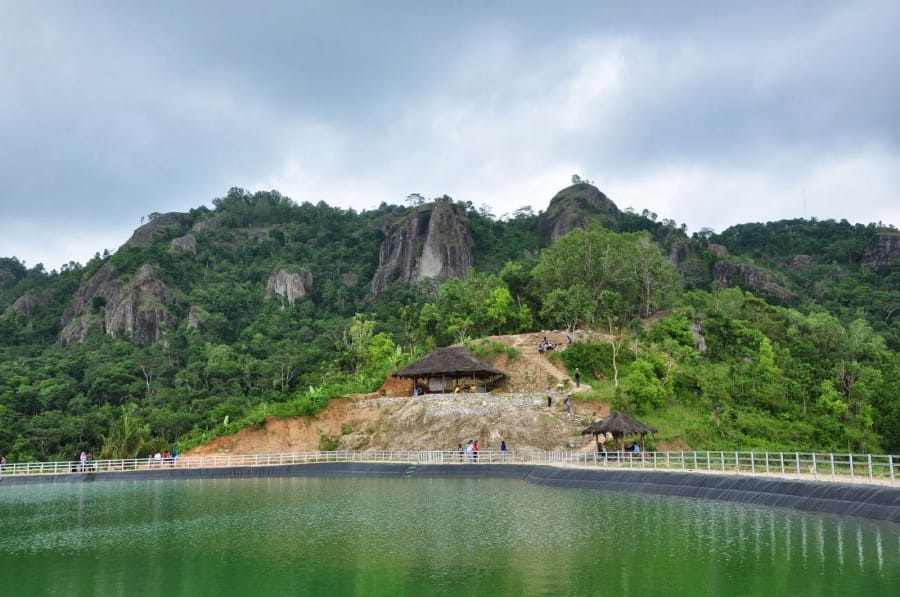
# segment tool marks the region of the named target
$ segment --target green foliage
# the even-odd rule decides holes
[[[473,342],[466,342],[465,347],[482,360],[491,361],[500,356],[505,354],[510,360],[514,360],[520,356],[520,352],[514,347],[497,342],[486,340],[481,340]]]
[[[110,422],[109,433],[102,436],[103,443],[100,457],[104,459],[131,459],[143,455],[143,450],[148,441],[150,434],[149,426],[141,422],[140,418],[136,414],[136,408],[133,404],[129,406],[121,408],[118,418]]]
[[[677,272],[645,233],[616,234],[596,224],[592,224],[587,231],[575,230],[558,240],[542,253],[533,275],[543,295],[558,305],[566,298],[573,301],[572,313],[567,313],[567,317],[579,316],[588,317],[588,325],[626,319],[633,315],[647,316],[653,311],[668,307],[672,302],[681,283]],[[604,308],[603,292],[610,298],[615,297],[615,308],[607,300]],[[559,290],[566,290],[568,294],[560,297]],[[581,309],[587,307],[589,313],[581,314]],[[542,310],[542,315],[554,312]]]
[[[561,353],[566,369],[571,372],[577,367],[582,373],[584,381],[588,382],[589,378],[600,379],[612,379],[615,374],[613,366],[613,357],[614,347],[609,343],[602,342],[598,343],[586,343],[577,342],[567,345],[566,349]],[[634,354],[630,351],[619,351],[616,357],[616,362],[621,374],[623,367],[627,371],[628,366],[634,361]]]
[[[654,364],[643,358],[638,358],[631,366],[628,374],[622,386],[622,391],[617,393],[615,404],[617,409],[638,414],[643,414],[652,410],[658,409],[664,405],[668,392],[658,375]]]

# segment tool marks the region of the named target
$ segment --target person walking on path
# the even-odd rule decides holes
[[[466,447],[466,452],[467,460],[470,461],[473,459],[473,440],[469,440]]]
[[[473,450],[474,462],[477,463],[478,459],[479,448],[477,440],[474,440],[473,446]]]
[[[87,454],[84,450],[80,454],[81,473],[86,471],[87,459]]]
[[[576,367],[574,371],[574,377],[576,385],[576,387],[580,387],[580,383],[581,375],[580,371],[578,367]]]
[[[462,462],[464,458],[464,450],[461,443],[459,443],[458,446],[457,451],[460,462]]]
[[[502,462],[505,462],[506,459],[507,445],[505,441],[506,440],[502,440],[500,445],[501,459]]]
[[[549,386],[546,392],[547,402],[547,407],[550,408],[552,407],[552,391],[550,387]]]
[[[571,415],[572,413],[571,398],[570,396],[566,396],[564,403],[566,410],[567,414]]]

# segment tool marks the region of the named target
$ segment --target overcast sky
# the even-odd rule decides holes
[[[276,189],[293,199],[365,210],[384,202],[400,204],[410,192],[487,204],[498,218],[528,204],[537,212],[576,174],[591,180],[621,208],[652,211],[696,231],[705,226],[718,231],[737,223],[807,217],[900,225],[900,7],[896,0],[786,2],[454,1],[92,1],[0,0],[0,255],[53,269],[71,261],[85,263],[97,252],[117,249],[151,212],[182,211],[208,204],[235,185],[252,191]]]

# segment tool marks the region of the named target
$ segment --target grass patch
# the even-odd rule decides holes
[[[487,340],[480,340],[466,343],[465,347],[479,358],[487,361],[494,360],[505,354],[510,360],[514,360],[520,356],[520,351],[512,346],[508,346],[504,344]]]

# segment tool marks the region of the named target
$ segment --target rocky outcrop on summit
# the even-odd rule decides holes
[[[302,271],[298,273],[291,273],[283,268],[269,276],[266,291],[272,293],[282,298],[288,304],[292,304],[299,298],[306,296],[307,290],[312,287],[313,281],[313,277],[311,273],[306,271]]]
[[[372,296],[377,297],[382,290],[397,279],[413,284],[429,278],[442,280],[452,278],[465,278],[473,263],[473,241],[467,218],[460,207],[452,203],[439,201],[435,203],[418,207],[406,217],[386,224],[384,232],[385,236],[379,255],[379,264],[372,281]]]
[[[768,272],[754,265],[745,263],[738,263],[727,261],[717,261],[713,266],[713,279],[727,287],[732,287],[739,280],[754,289],[768,292],[776,296],[786,304],[793,304],[797,297],[784,287],[781,282]]]
[[[150,221],[136,229],[129,240],[122,247],[140,247],[149,246],[152,242],[156,234],[161,228],[174,225],[181,226],[186,226],[190,220],[189,214],[177,212],[171,212],[155,216]]]
[[[539,235],[548,242],[552,242],[577,228],[586,230],[591,222],[597,221],[607,228],[614,230],[616,226],[616,219],[621,213],[613,201],[591,184],[587,183],[577,183],[558,192],[552,199],[546,211],[540,217],[538,223]]]
[[[123,283],[107,263],[78,291],[64,311],[62,322],[63,328],[59,340],[61,347],[83,341],[90,335],[97,332],[105,332],[115,337],[129,338],[137,345],[149,345],[159,339],[162,325],[176,323],[167,308],[173,303],[171,294],[165,285],[154,278],[151,265],[142,265],[128,283]]]
[[[868,265],[880,266],[888,264],[895,259],[900,259],[900,234],[896,233],[877,233],[875,235],[864,253],[862,263]]]

